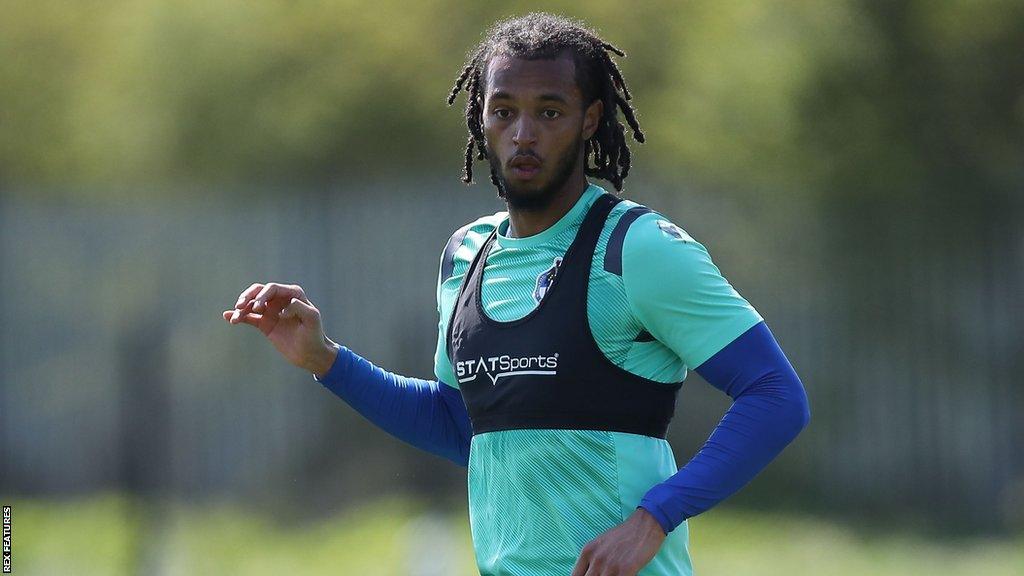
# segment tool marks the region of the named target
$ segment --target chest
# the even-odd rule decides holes
[[[661,437],[671,415],[676,387],[668,387],[643,379],[610,362],[596,343],[589,326],[587,298],[598,235],[609,211],[617,199],[607,195],[594,204],[563,257],[554,256],[550,268],[539,272],[529,293],[536,303],[530,311],[515,320],[501,321],[488,316],[484,305],[485,271],[496,236],[493,231],[471,262],[455,302],[446,343],[475,432],[525,428],[569,428],[632,432]]]

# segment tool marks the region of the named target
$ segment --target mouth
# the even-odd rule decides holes
[[[541,166],[540,161],[533,157],[529,156],[516,156],[510,164],[511,174],[515,179],[527,180],[532,178],[539,173]]]

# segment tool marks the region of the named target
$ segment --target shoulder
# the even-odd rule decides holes
[[[493,214],[482,216],[456,229],[449,238],[441,254],[439,277],[439,284],[452,276],[456,261],[460,259],[470,260],[486,239],[489,234],[507,217],[507,211],[500,211]]]
[[[623,234],[623,251],[628,254],[634,254],[649,251],[659,252],[668,251],[691,251],[695,249],[699,251],[705,248],[698,242],[685,230],[663,214],[655,211],[648,211],[637,216],[635,220]]]
[[[725,277],[705,247],[682,228],[660,213],[654,212],[638,217],[623,238],[621,275],[628,302],[635,306],[688,308],[693,313],[709,319],[720,317],[752,317],[753,308],[739,294]]]
[[[702,251],[703,247],[686,232],[661,213],[646,206],[624,198],[611,212],[605,224],[600,245],[603,249],[603,264],[606,271],[619,276],[623,275],[623,261],[641,259],[646,261],[657,260],[672,255],[677,259],[681,253],[688,253],[694,250]]]
[[[646,210],[641,213],[633,212],[636,216],[627,220],[628,212],[619,223],[629,220],[628,227],[622,230],[617,244],[609,243],[609,256],[617,256],[618,268],[614,271],[635,287],[639,282],[659,284],[671,280],[677,286],[702,282],[720,274],[705,246],[696,240],[683,228],[661,212]],[[613,254],[611,249],[617,246],[618,253]]]

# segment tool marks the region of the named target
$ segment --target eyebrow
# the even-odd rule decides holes
[[[568,105],[568,101],[562,96],[556,93],[545,93],[538,96],[537,100],[542,101],[552,101]],[[510,100],[514,99],[510,93],[503,91],[498,91],[491,94],[491,99],[501,99]]]

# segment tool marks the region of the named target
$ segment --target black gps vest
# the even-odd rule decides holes
[[[645,379],[612,363],[597,346],[590,330],[587,312],[587,295],[592,259],[601,230],[612,208],[622,199],[605,192],[590,207],[553,280],[537,306],[523,318],[503,323],[489,318],[482,307],[481,291],[484,263],[498,231],[496,227],[474,257],[463,280],[447,333],[447,349],[470,417],[474,434],[508,429],[581,429],[626,432],[664,439],[681,383],[667,384]]]

